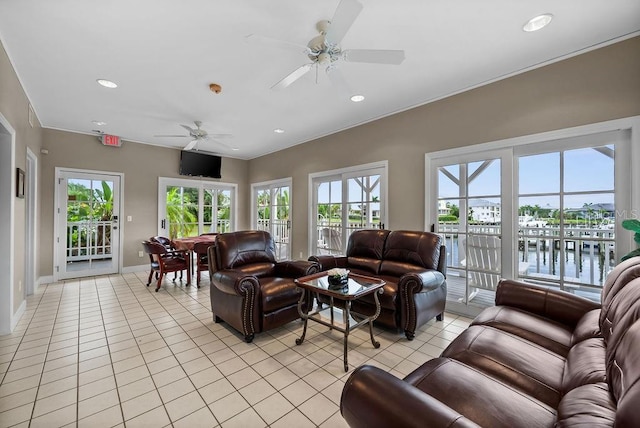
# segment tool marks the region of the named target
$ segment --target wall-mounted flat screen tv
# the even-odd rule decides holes
[[[221,178],[221,156],[194,151],[183,151],[181,153],[179,174],[187,176],[198,176],[216,178]]]

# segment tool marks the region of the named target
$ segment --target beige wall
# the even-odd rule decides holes
[[[389,213],[387,227],[393,229],[424,229],[424,157],[425,153],[631,116],[640,115],[640,37],[631,39],[401,113],[285,150],[251,160],[249,167],[249,182],[257,182],[293,176],[292,255],[308,255],[308,177],[310,173],[384,160],[389,162]]]
[[[26,171],[26,162],[27,146],[38,157],[41,144],[41,128],[35,116],[33,128],[29,123],[28,109],[29,101],[10,62],[4,47],[0,42],[0,112],[15,131],[15,167]],[[11,197],[15,199],[14,220],[14,229],[15,237],[13,249],[14,260],[13,301],[13,314],[17,311],[24,300],[25,278],[25,258],[26,214],[25,209],[26,199],[15,198],[12,193]],[[2,159],[1,165],[4,169],[6,159]],[[0,203],[9,205],[8,201],[4,200]],[[0,296],[0,299],[5,299],[9,296]],[[1,221],[9,221],[5,217]],[[3,276],[3,280],[9,280]]]
[[[132,215],[133,222],[121,221],[124,235],[123,246],[123,267],[142,265],[148,263],[147,259],[138,257],[138,253],[142,248],[139,242],[157,234],[158,216],[158,205],[157,201],[159,177],[182,177],[178,175],[179,159],[179,150],[126,142],[119,148],[103,146],[95,136],[45,129],[43,133],[43,146],[49,154],[42,156],[41,196],[41,248],[40,275],[53,275],[53,249],[55,168],[60,167],[122,173],[124,177],[123,195],[124,201],[121,213],[121,219]],[[238,184],[238,228],[247,228],[249,224],[248,215],[248,161],[223,158],[222,163],[221,180],[210,180]]]

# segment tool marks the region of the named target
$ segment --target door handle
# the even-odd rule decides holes
[[[166,221],[167,220],[163,219],[161,221],[161,228],[164,229],[166,228]]]

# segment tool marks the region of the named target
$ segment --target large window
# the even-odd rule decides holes
[[[274,239],[277,260],[285,260],[291,258],[291,186],[292,179],[288,179],[262,183],[257,183],[252,186],[252,192],[253,208],[252,219],[253,227],[257,230],[261,230],[268,231]]]
[[[219,233],[234,231],[235,201],[236,187],[232,184],[225,184],[193,180],[160,178],[159,191],[159,235],[166,236],[172,239],[189,236],[194,236],[204,233]]]
[[[386,179],[387,163],[383,162],[310,175],[311,185],[312,208],[310,250],[311,254],[344,254],[349,235],[355,230],[377,228],[384,228],[386,220]]]
[[[495,149],[492,153],[490,144],[453,151],[427,155],[427,225],[445,238],[447,249],[449,307],[460,312],[472,314],[477,311],[468,308],[490,306],[494,303],[496,286],[501,277],[516,278],[559,288],[598,301],[607,274],[630,246],[628,236],[616,237],[621,220],[634,214],[631,204],[632,186],[627,180],[631,156],[630,133],[626,131],[592,132],[579,137],[533,140],[494,144]]]

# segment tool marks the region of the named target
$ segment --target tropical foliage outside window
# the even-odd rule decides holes
[[[77,256],[86,254],[88,248],[106,248],[102,250],[110,254],[111,226],[99,222],[110,222],[113,214],[113,190],[108,181],[69,180],[67,187],[67,223],[76,226],[70,227],[67,238],[69,245],[76,252],[80,251],[84,254],[70,254]],[[92,245],[88,245],[90,240]]]

